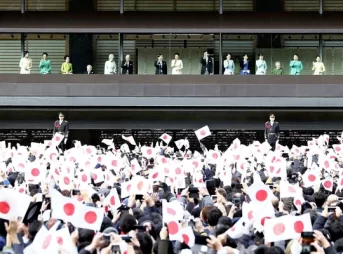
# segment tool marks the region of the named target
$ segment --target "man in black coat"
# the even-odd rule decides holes
[[[122,74],[133,74],[133,63],[130,59],[130,55],[126,55],[125,58],[125,60],[123,60],[121,66],[122,70]]]
[[[57,132],[63,135],[64,137],[64,138],[61,142],[59,146],[59,147],[64,153],[66,146],[67,140],[69,132],[69,123],[65,120],[64,119],[64,115],[63,113],[59,113],[59,120],[56,120],[54,124],[53,135]]]
[[[207,51],[208,50],[204,51],[204,54],[202,58],[201,57],[199,62],[200,62],[202,66],[201,67],[201,75],[208,75],[213,74],[213,62],[212,57],[210,57]]]
[[[275,150],[275,146],[277,141],[278,141],[280,135],[279,124],[279,123],[275,121],[275,116],[274,114],[270,114],[270,121],[267,121],[265,124],[265,129],[264,134],[265,140],[269,143],[272,148],[273,152]]]
[[[156,75],[166,75],[167,73],[167,65],[166,61],[163,61],[163,55],[161,54],[158,55],[158,60],[154,62],[154,65],[156,69],[155,72]]]

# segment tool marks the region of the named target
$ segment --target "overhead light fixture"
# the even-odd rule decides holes
[[[165,39],[165,35],[162,35],[162,38]]]
[[[212,38],[215,39],[215,35],[212,35]]]
[[[137,40],[138,38],[139,40],[139,36],[138,35],[135,36]]]
[[[112,35],[109,35],[109,38],[112,39]]]
[[[38,33],[37,38],[41,39],[39,38],[41,38],[39,34]]]
[[[329,36],[328,39],[331,39],[331,36]]]
[[[204,37],[201,35],[200,38],[201,39]]]
[[[227,39],[228,37],[228,35],[225,35],[227,36],[223,39]]]
[[[63,38],[66,39],[66,35],[64,35]]]
[[[249,38],[251,41],[252,37],[252,36],[250,36]]]
[[[301,39],[304,39],[304,35],[303,36],[302,34]]]
[[[189,34],[187,37],[189,40],[191,38]]]
[[[177,37],[177,35],[175,35],[174,38],[175,40]]]
[[[100,35],[97,35],[96,39],[99,39],[100,37]]]
[[[318,39],[317,35],[315,35],[314,38],[317,39]]]
[[[12,33],[11,36],[12,40],[14,37],[14,35]]]
[[[51,40],[53,38],[53,34],[51,34],[50,37]]]
[[[149,38],[150,40],[152,37],[152,35],[150,35]]]
[[[27,37],[27,34],[24,34],[24,39],[28,38]]]
[[[238,35],[237,38],[240,39],[242,38]]]
[[[291,36],[289,34],[288,39],[291,39]]]

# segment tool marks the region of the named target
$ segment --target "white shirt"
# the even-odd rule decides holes
[[[105,64],[104,74],[116,74],[116,65],[115,61],[106,61]]]

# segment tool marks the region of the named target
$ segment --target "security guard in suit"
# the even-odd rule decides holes
[[[59,120],[56,120],[54,124],[53,135],[57,132],[63,135],[64,135],[64,139],[61,142],[59,146],[63,153],[65,151],[67,140],[69,132],[69,123],[65,120],[64,119],[64,115],[63,113],[59,113]]]
[[[275,150],[275,146],[277,141],[278,141],[280,135],[279,124],[279,123],[275,121],[275,116],[274,114],[270,114],[270,121],[266,122],[265,125],[265,129],[264,134],[265,140],[269,143],[272,148],[273,152]]]

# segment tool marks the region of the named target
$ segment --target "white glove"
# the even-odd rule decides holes
[[[64,138],[64,144],[68,143],[67,142],[67,138]]]

